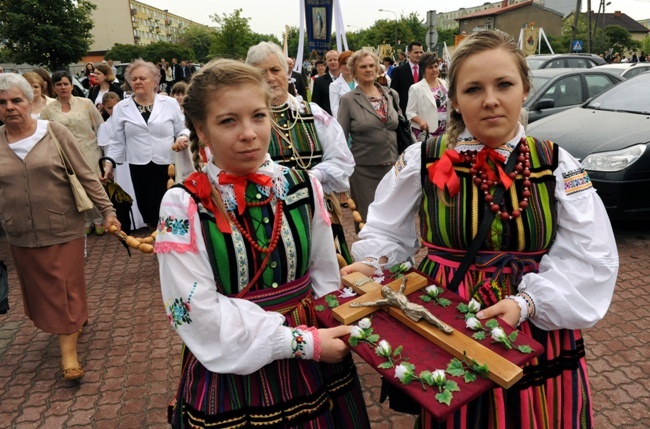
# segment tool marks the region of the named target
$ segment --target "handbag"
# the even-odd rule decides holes
[[[135,222],[132,209],[133,199],[121,186],[111,179],[107,183],[103,183],[104,188],[110,201],[115,209],[117,218],[121,225],[121,230],[128,235],[135,227]],[[114,171],[116,167],[115,163],[110,157],[102,157],[99,161],[99,165],[102,176],[104,175],[104,166],[103,161],[107,160],[111,162]]]
[[[74,171],[67,157],[61,147],[58,140],[52,131],[52,130],[48,122],[48,131],[56,146],[68,177],[71,188],[76,204],[77,210],[80,212],[93,208],[94,204],[90,199]]]
[[[411,129],[410,121],[406,120],[396,102],[395,98],[391,93],[391,98],[393,107],[398,115],[398,126],[396,130],[398,149],[398,154],[402,154],[406,148],[415,143],[415,139]]]

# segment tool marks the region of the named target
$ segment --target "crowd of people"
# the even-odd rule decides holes
[[[24,299],[25,312],[39,329],[59,335],[62,375],[68,381],[85,376],[75,345],[88,316],[83,271],[84,234],[122,228],[155,230],[163,302],[172,328],[184,342],[179,386],[169,413],[171,427],[263,426],[289,428],[370,428],[370,422],[347,340],[351,326],[324,328],[317,323],[312,299],[340,290],[341,276],[356,272],[375,277],[391,266],[413,259],[423,245],[428,252],[418,269],[464,298],[480,302],[479,320],[498,317],[544,344],[546,352],[526,365],[523,379],[510,389],[492,388],[441,423],[390,388],[391,403],[419,413],[419,428],[593,427],[593,414],[580,329],[591,327],[607,313],[619,269],[616,245],[605,209],[579,162],[555,143],[527,135],[520,121],[521,106],[531,88],[529,68],[511,36],[498,31],[483,31],[467,36],[446,64],[416,41],[409,44],[402,63],[396,64],[369,51],[326,52],[310,83],[275,43],[262,42],[250,48],[244,61],[214,60],[196,70],[191,62],[134,60],[125,71],[126,88],[116,83],[112,64],[89,65],[83,70],[91,87],[87,100],[71,95],[72,78],[68,72],[56,71],[49,81],[39,73],[0,75],[0,190],[0,222],[6,231]],[[115,179],[132,193],[141,224],[122,225],[101,185]],[[341,221],[348,192],[363,222],[357,222],[358,240],[348,249]],[[68,176],[73,169],[96,208],[78,212]],[[400,151],[400,125],[405,121],[408,144]],[[42,197],[47,211],[28,203]],[[174,166],[174,186],[169,190],[170,164]]]

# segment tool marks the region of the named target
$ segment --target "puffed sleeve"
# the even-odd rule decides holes
[[[283,325],[285,318],[278,313],[265,311],[259,306],[244,299],[230,298],[218,292],[215,283],[202,234],[196,203],[184,189],[174,188],[166,193],[162,201],[155,250],[158,257],[163,301],[170,324],[201,363],[211,372],[247,375],[275,360],[292,357],[291,343],[292,339],[292,329]],[[309,332],[301,332],[307,339],[311,339]]]
[[[359,234],[359,240],[352,245],[352,254],[355,260],[359,261],[365,258],[376,258],[387,257],[389,266],[403,262],[414,256],[420,247],[416,228],[415,219],[421,200],[420,165],[421,149],[421,142],[412,145],[399,157],[392,170],[387,173],[377,187],[374,201],[369,207],[367,221],[364,227]]]
[[[320,184],[317,179],[311,177],[312,188],[314,191],[314,199],[315,205],[314,212],[311,224],[312,245],[310,257],[310,274],[315,297],[319,297],[339,289],[340,285],[340,278],[339,269],[334,241],[329,216],[325,207],[323,191]]]
[[[545,330],[566,329],[581,329],[590,327],[604,317],[610,305],[617,277],[619,262],[615,238],[603,203],[592,186],[588,175],[577,161],[565,151],[560,149],[558,167],[554,173],[557,180],[555,194],[558,201],[557,211],[558,221],[556,239],[549,251],[541,260],[538,273],[525,274],[519,286],[519,291],[529,294],[535,303],[536,313],[530,321],[540,328]]]
[[[345,192],[349,190],[349,178],[353,173],[355,164],[353,155],[347,145],[346,137],[340,124],[330,115],[314,103],[309,103],[313,114],[316,131],[323,150],[323,157],[321,162],[310,170],[321,183],[326,193],[337,192]]]

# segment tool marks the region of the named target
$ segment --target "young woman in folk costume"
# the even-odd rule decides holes
[[[269,42],[262,42],[248,49],[246,63],[261,69],[272,91],[271,107],[273,128],[269,152],[274,161],[289,168],[307,171],[320,181],[326,196],[327,208],[331,218],[337,251],[345,261],[346,264],[352,262],[346,242],[341,222],[341,208],[337,194],[349,191],[349,179],[354,169],[354,159],[349,149],[342,129],[337,121],[315,103],[301,102],[288,93],[288,69],[285,56],[278,46]]]
[[[460,283],[458,293],[466,299],[475,298],[483,305],[478,317],[484,319],[497,316],[531,336],[546,347],[544,353],[525,367],[523,379],[510,389],[495,388],[464,407],[445,422],[436,422],[424,412],[419,422],[423,428],[593,428],[593,416],[581,328],[591,327],[604,316],[610,304],[618,269],[618,256],[612,230],[603,205],[578,161],[554,143],[526,136],[518,120],[522,104],[530,88],[529,73],[525,60],[511,36],[495,30],[471,34],[455,51],[449,71],[450,122],[447,135],[408,148],[378,187],[377,198],[370,208],[367,222],[352,250],[356,263],[343,269],[342,275],[357,270],[371,275],[380,264],[392,265],[412,257],[420,247],[414,221],[417,214],[420,218],[420,236],[428,249],[428,256],[419,268],[445,286],[450,282],[485,217],[490,219],[490,228],[474,261]],[[499,186],[507,189],[500,204],[493,202],[493,193]],[[503,172],[509,157],[516,157],[513,174]]]
[[[338,290],[340,281],[333,241],[320,183],[304,171],[289,169],[273,162],[268,154],[271,129],[269,90],[259,69],[235,61],[219,60],[204,66],[191,80],[183,106],[190,135],[193,156],[197,171],[186,180],[185,187],[174,187],[167,192],[162,203],[156,243],[164,303],[172,326],[184,341],[181,379],[171,414],[173,428],[234,427],[289,428],[369,428],[369,423],[355,367],[347,346],[340,338],[350,333],[350,326],[318,330],[311,298]],[[199,140],[211,148],[214,157],[201,172],[200,167]]]

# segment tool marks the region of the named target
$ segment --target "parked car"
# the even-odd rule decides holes
[[[531,55],[525,58],[531,70],[550,68],[591,68],[607,63],[604,59],[597,55],[591,54],[577,54],[549,54]]]
[[[596,96],[624,79],[622,77],[601,71],[598,67],[589,69],[540,69],[532,71],[532,88],[523,106],[528,112],[528,122],[532,123],[540,119],[574,107],[583,103],[588,99]]]
[[[627,79],[631,78],[637,75],[645,72],[650,71],[650,63],[644,62],[638,62],[634,63],[619,63],[607,64],[596,67],[603,71],[617,75]]]
[[[650,73],[644,73],[614,86],[583,105],[540,120],[529,126],[528,133],[533,136],[553,141],[577,158],[588,172],[592,182],[606,206],[611,218],[627,220],[650,219]]]

